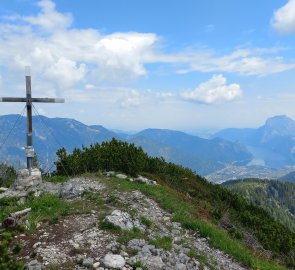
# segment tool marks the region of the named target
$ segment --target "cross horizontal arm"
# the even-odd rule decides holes
[[[25,98],[9,97],[0,97],[0,102],[25,102],[28,100]]]
[[[31,101],[34,102],[52,103],[64,103],[65,101],[65,99],[59,98],[31,98]]]
[[[31,98],[30,101],[33,102],[53,103],[64,103],[65,101],[64,99],[60,98]],[[27,102],[27,98],[8,97],[7,97],[0,97],[0,102]]]

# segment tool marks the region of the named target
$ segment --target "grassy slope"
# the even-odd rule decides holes
[[[271,270],[287,269],[285,267],[268,260],[256,257],[252,251],[242,243],[239,241],[231,238],[228,233],[215,224],[206,219],[200,217],[200,212],[202,212],[197,202],[190,199],[182,193],[168,186],[164,183],[160,186],[150,186],[142,184],[114,178],[112,182],[107,182],[108,185],[112,185],[112,188],[117,189],[115,188],[130,190],[138,189],[158,202],[161,207],[174,214],[174,220],[180,222],[183,227],[199,232],[204,237],[208,237],[210,244],[214,247],[224,251],[240,262],[244,265],[252,269]]]
[[[63,149],[58,150],[57,174],[62,175],[80,175],[86,172],[110,171],[108,170],[119,171],[134,176],[142,174],[158,181],[162,185],[157,187],[149,194],[160,202],[163,207],[167,206],[175,215],[175,219],[181,221],[185,227],[198,230],[204,235],[209,235],[211,244],[224,250],[237,259],[250,267],[255,268],[257,263],[255,257],[251,257],[251,253],[248,248],[243,245],[243,241],[248,243],[258,252],[257,256],[263,256],[265,250],[270,251],[273,259],[295,269],[295,233],[277,221],[264,210],[249,203],[240,196],[232,193],[223,187],[209,183],[203,178],[197,175],[190,170],[174,164],[166,162],[162,159],[149,157],[143,150],[134,146],[114,139],[110,142],[94,145],[88,148],[76,149],[70,155]],[[229,226],[226,230],[221,229],[218,224],[223,224],[226,216]],[[263,262],[259,261],[260,268],[271,269],[263,266]],[[257,249],[257,241],[264,247]],[[162,188],[166,189],[158,196]],[[254,238],[250,239],[253,234]]]

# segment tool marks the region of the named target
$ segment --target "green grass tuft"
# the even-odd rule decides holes
[[[113,223],[102,221],[100,221],[99,224],[99,228],[103,230],[106,230],[111,231],[117,233],[121,232],[123,230],[118,226],[114,225]]]
[[[172,249],[172,238],[170,236],[166,236],[162,237],[157,236],[156,239],[150,241],[151,244],[155,245],[156,248],[161,248],[167,251],[171,251]]]
[[[69,177],[68,176],[54,175],[53,176],[47,177],[43,177],[43,181],[47,182],[58,183],[63,183],[68,181],[69,179]]]
[[[147,270],[149,269],[145,266],[144,265],[141,261],[137,260],[139,261],[135,261],[132,266],[137,269],[138,268],[142,269],[143,270]]]
[[[153,224],[153,222],[147,218],[143,216],[140,217],[140,222],[148,228],[151,228]]]

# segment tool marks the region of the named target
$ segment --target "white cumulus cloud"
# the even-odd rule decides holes
[[[63,57],[59,59],[47,69],[45,73],[45,77],[53,81],[58,83],[60,86],[64,86],[66,87],[76,82],[78,82],[84,77],[85,73],[85,64],[80,64],[78,67],[76,62],[69,59]]]
[[[218,75],[213,75],[212,78],[205,82],[199,84],[197,88],[191,91],[187,91],[182,93],[181,95],[185,100],[190,101],[201,103],[210,104],[220,102],[228,101],[232,101],[242,95],[242,91],[239,84],[234,83],[232,84],[227,84],[226,78],[222,74]]]
[[[289,0],[285,5],[274,12],[273,17],[271,21],[271,23],[273,27],[278,33],[285,34],[290,34],[295,33],[295,0]]]
[[[41,8],[41,12],[36,16],[33,16],[23,17],[23,20],[30,23],[31,25],[35,25],[41,27],[42,29],[53,30],[69,27],[72,23],[73,20],[71,15],[69,14],[63,14],[56,12],[55,7],[55,3],[49,0],[42,0],[38,2],[38,6]]]

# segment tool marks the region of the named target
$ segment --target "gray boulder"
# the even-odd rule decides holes
[[[41,262],[40,264],[37,260],[31,260],[33,261],[29,262],[28,266],[28,270],[41,270],[42,268]]]
[[[161,257],[159,256],[151,256],[153,255],[146,256],[141,256],[137,255],[131,258],[130,257],[129,263],[132,265],[136,263],[138,261],[140,261],[143,265],[149,269],[158,270],[162,270],[165,266],[165,264],[163,262]]]
[[[94,261],[94,259],[92,258],[84,258],[83,263],[82,261],[82,265],[88,268],[89,268],[93,267]]]
[[[113,171],[110,171],[102,173],[108,177],[112,177],[116,175],[117,174]]]
[[[120,179],[127,179],[128,177],[124,174],[116,174],[116,177]]]
[[[78,183],[72,181],[64,184],[61,189],[60,196],[65,199],[70,199],[75,198],[81,196],[84,191],[84,188]]]
[[[38,187],[39,190],[43,192],[48,193],[59,196],[61,191],[61,184],[57,183],[57,184],[49,182],[45,182],[41,183]]]
[[[91,179],[80,177],[82,178],[74,178],[63,184],[61,188],[60,195],[62,198],[69,199],[80,197],[84,191],[89,191],[96,192],[102,190],[104,186],[100,182],[91,180]]]
[[[121,255],[111,254],[106,254],[102,261],[102,262],[105,266],[106,267],[117,269],[119,269],[123,268],[125,264],[125,260]]]
[[[143,239],[133,239],[129,241],[128,244],[128,248],[130,248],[140,250],[146,243],[147,242]]]
[[[112,224],[120,227],[121,229],[126,230],[130,230],[134,228],[139,228],[137,229],[144,230],[144,225],[143,225],[137,220],[133,219],[127,212],[124,212],[120,210],[114,210],[111,214],[105,217],[104,222],[108,223],[112,223]]]
[[[153,180],[151,180],[147,178],[142,176],[139,176],[133,180],[139,182],[150,185],[157,185],[157,182]]]

